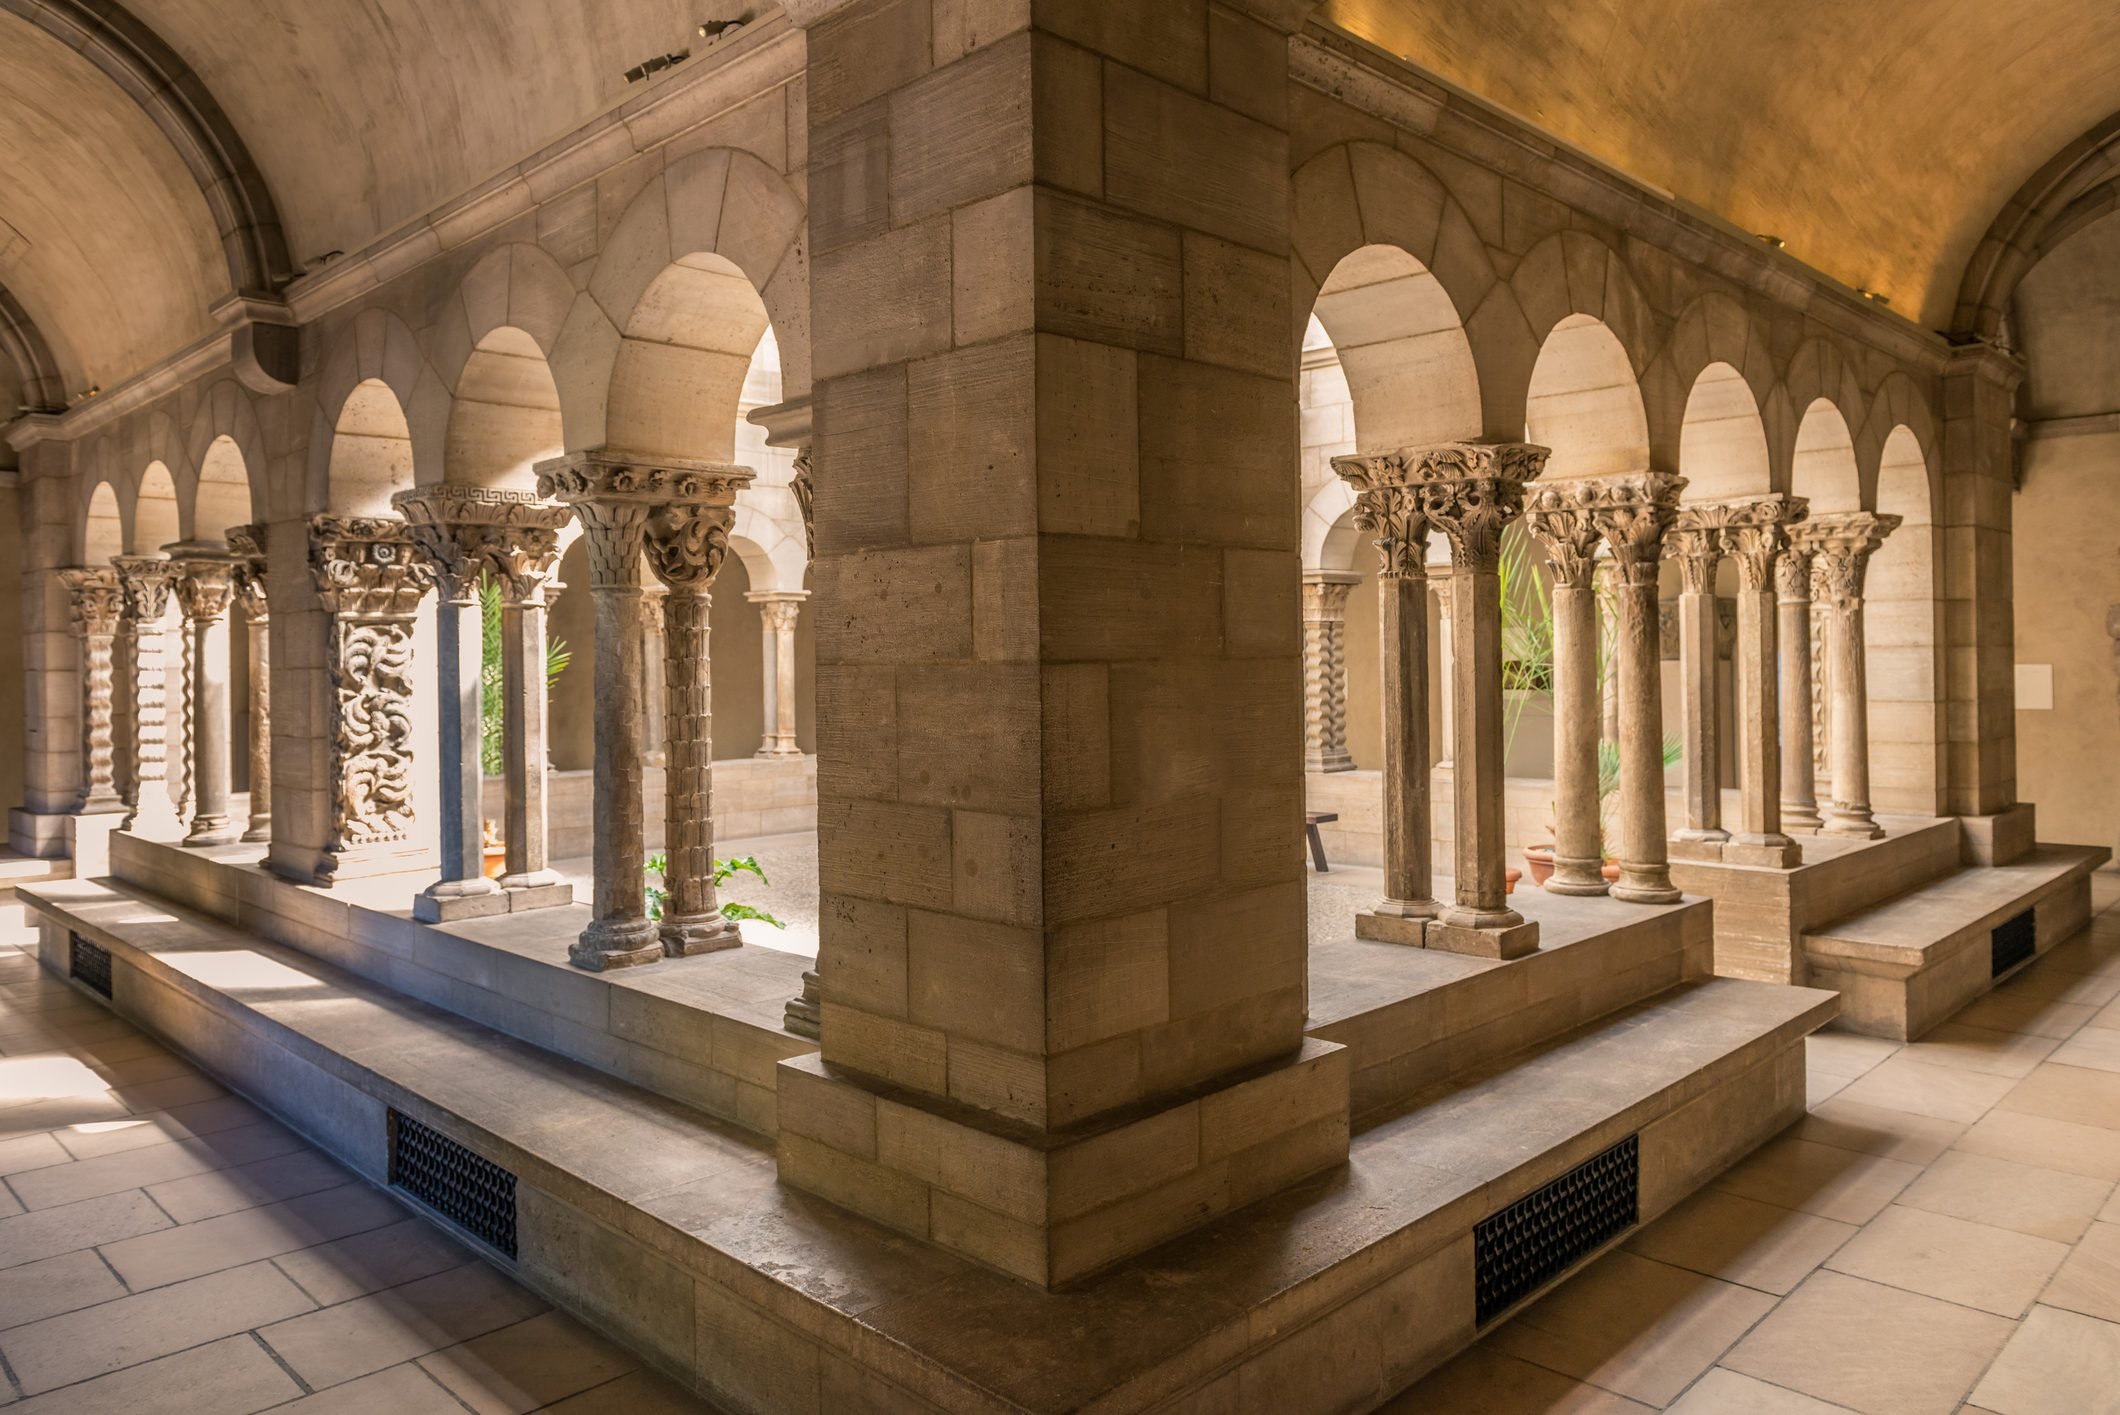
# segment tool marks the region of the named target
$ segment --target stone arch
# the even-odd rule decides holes
[[[1593,235],[1572,229],[1544,238],[1527,253],[1507,281],[1508,308],[1479,309],[1468,323],[1492,417],[1493,398],[1504,397],[1506,408],[1523,409],[1529,406],[1534,370],[1549,350],[1554,332],[1563,325],[1581,329],[1584,317],[1603,326],[1625,354],[1625,361],[1638,388],[1657,343],[1658,319],[1625,261]],[[1514,427],[1497,430],[1499,435],[1518,437],[1522,432]]]
[[[5,356],[16,366],[21,383],[21,401],[33,411],[62,412],[66,403],[64,380],[57,358],[42,332],[9,290],[0,285],[0,356]]]
[[[443,480],[470,485],[527,489],[534,484],[534,463],[565,450],[562,401],[550,360],[577,292],[555,260],[537,246],[512,242],[491,250],[475,264],[451,294],[428,337],[435,371],[452,396],[443,449]]]
[[[1550,480],[1611,475],[1647,469],[1650,452],[1647,416],[1634,361],[1616,333],[1592,313],[1568,313],[1553,323],[1539,350],[1526,388],[1523,437],[1553,449],[1544,476]]]
[[[1702,369],[1692,383],[1680,429],[1676,468],[1688,481],[1683,495],[1688,501],[1770,492],[1773,484],[1772,464],[1764,418],[1750,381],[1733,365],[1719,360]]]
[[[1939,815],[1946,809],[1947,747],[1941,585],[1942,532],[1936,517],[1936,454],[1907,422],[1897,422],[1885,435],[1874,465],[1871,499],[1877,511],[1903,518],[1870,561],[1865,585],[1865,648],[1873,805],[1881,810],[1924,815]]]
[[[2004,205],[1968,260],[1952,319],[1952,330],[1967,336],[1993,341],[2003,334],[2015,289],[2030,269],[2068,232],[2113,206],[2120,177],[2120,113],[2114,113],[2078,136],[2040,167]]]
[[[1866,415],[1854,438],[1864,493],[1864,504],[1888,513],[1897,509],[1878,500],[1885,447],[1896,436],[1903,434],[1914,440],[1930,473],[1925,499],[1930,506],[1940,502],[1940,440],[1933,411],[1918,383],[1906,373],[1896,370],[1886,376],[1868,405]]]
[[[1846,420],[1832,399],[1821,396],[1810,401],[1804,408],[1792,446],[1789,491],[1808,500],[1812,514],[1863,509],[1861,481],[1855,457],[1853,440]]]
[[[209,443],[198,470],[196,495],[189,509],[191,517],[186,536],[209,542],[225,542],[229,530],[254,521],[248,464],[239,443],[224,433]]]
[[[179,487],[174,473],[163,461],[155,460],[142,469],[134,491],[134,505],[128,528],[126,545],[128,554],[150,555],[158,553],[167,545],[186,539],[184,524],[187,512],[179,498]]]
[[[248,521],[255,522],[269,519],[271,512],[264,439],[249,392],[233,379],[221,379],[206,390],[186,432],[186,459],[193,468],[204,468],[210,449],[223,440],[234,444],[248,483]]]
[[[72,564],[94,567],[108,562],[111,557],[124,553],[131,534],[131,523],[126,500],[120,497],[117,483],[108,472],[107,459],[92,454],[93,461],[89,474],[80,479],[73,538]]]
[[[1805,494],[1794,482],[1798,445],[1817,402],[1829,402],[1844,429],[1859,428],[1865,420],[1867,400],[1857,376],[1853,357],[1838,343],[1820,336],[1806,340],[1792,356],[1780,390],[1785,396],[1785,428],[1777,427],[1777,418],[1769,414],[1769,447],[1774,456],[1778,488]]]
[[[1652,450],[1658,465],[1673,465],[1681,452],[1689,406],[1701,378],[1713,364],[1723,364],[1736,372],[1751,392],[1753,404],[1763,419],[1780,375],[1768,335],[1741,302],[1718,291],[1699,296],[1684,309],[1644,377],[1644,397],[1648,410]]]
[[[389,514],[389,493],[435,478],[421,475],[429,467],[438,474],[451,399],[409,328],[384,310],[368,309],[341,333],[320,367],[315,419],[312,426],[305,512],[332,511],[344,514]]]
[[[559,384],[568,446],[623,445],[630,427],[653,426],[643,402],[657,365],[683,363],[682,355],[656,357],[649,344],[742,360],[728,374],[729,429],[702,443],[673,428],[659,434],[688,439],[689,449],[649,447],[694,456],[728,455],[736,389],[767,323],[776,331],[787,397],[806,395],[810,386],[805,203],[788,181],[751,153],[712,147],[679,159],[645,185],[622,214],[552,349],[554,366],[571,371]],[[715,317],[736,319],[735,329],[711,327]],[[748,284],[748,302],[736,298],[738,282]]]

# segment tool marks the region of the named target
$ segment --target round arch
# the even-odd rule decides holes
[[[265,474],[268,466],[263,437],[249,393],[233,379],[221,379],[206,391],[184,437],[189,465],[203,469],[215,444],[224,441],[233,445],[245,478],[245,514],[229,524],[253,523],[269,519],[271,511]]]
[[[347,515],[389,515],[391,495],[414,486],[414,461],[408,420],[391,387],[376,378],[357,383],[342,403],[329,435],[326,510]]]
[[[1593,314],[1574,312],[1554,322],[1533,365],[1526,391],[1524,437],[1552,449],[1543,480],[1605,476],[1645,470],[1649,465],[1649,438],[1646,411],[1634,362],[1617,334]]]
[[[215,437],[207,446],[199,465],[189,537],[211,542],[225,542],[230,529],[253,522],[249,470],[242,450],[232,436],[224,434]]]
[[[404,322],[382,310],[369,308],[337,336],[319,369],[316,411],[310,442],[304,512],[330,511],[340,514],[388,514],[390,492],[439,478],[451,397]]]
[[[184,539],[183,518],[174,477],[167,465],[158,460],[149,464],[141,473],[135,493],[134,507],[127,538],[127,554],[156,555],[166,546]]]
[[[1772,467],[1764,420],[1750,383],[1732,364],[1718,361],[1701,370],[1689,393],[1680,430],[1678,472],[1686,478],[1685,500],[1699,500],[1767,493],[1772,490]]]
[[[124,553],[127,535],[127,526],[116,489],[109,480],[99,478],[90,485],[82,501],[76,532],[73,564],[94,567],[105,564],[113,557]]]
[[[1873,804],[1880,810],[1928,816],[1942,814],[1946,805],[1946,728],[1939,590],[1940,534],[1933,501],[1931,455],[1911,428],[1899,423],[1886,436],[1879,456],[1875,485],[1875,510],[1903,518],[1872,558],[1865,583],[1865,658]]]
[[[1794,437],[1789,490],[1795,495],[1808,499],[1811,514],[1863,510],[1861,484],[1851,432],[1838,405],[1823,396],[1812,399],[1805,407]]]

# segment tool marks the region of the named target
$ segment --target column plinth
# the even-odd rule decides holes
[[[1599,611],[1593,577],[1602,538],[1594,513],[1598,490],[1596,483],[1571,482],[1535,486],[1527,497],[1526,529],[1546,547],[1554,578],[1552,602],[1554,621],[1553,679],[1555,744],[1554,871],[1544,887],[1551,892],[1582,897],[1606,894],[1610,884],[1604,879],[1599,772],[1601,693],[1598,669]]]
[[[1789,528],[1789,544],[1775,565],[1778,629],[1780,753],[1780,806],[1784,830],[1814,833],[1823,823],[1816,801],[1812,624],[1812,586],[1814,554],[1808,539],[1808,521]]]
[[[1347,701],[1346,612],[1350,593],[1360,575],[1307,569],[1302,583],[1305,737],[1304,763],[1306,771],[1328,773],[1354,770],[1347,742]],[[1385,643],[1388,657],[1392,648],[1388,630]]]
[[[1721,557],[1721,514],[1718,505],[1683,505],[1665,539],[1666,555],[1680,564],[1683,582],[1678,602],[1682,678],[1681,717],[1685,813],[1684,824],[1672,834],[1672,854],[1691,859],[1720,860],[1729,833],[1722,827],[1718,693],[1718,618],[1716,610],[1715,581]]]
[[[126,600],[121,630],[130,638],[129,671],[132,677],[133,733],[130,767],[133,807],[122,828],[152,839],[170,839],[182,834],[183,825],[168,778],[167,662],[166,657],[167,625],[176,572],[164,556],[119,556],[112,561]]]
[[[1620,819],[1619,876],[1609,893],[1630,903],[1673,904],[1682,897],[1671,881],[1666,830],[1658,611],[1658,571],[1664,535],[1674,519],[1684,479],[1664,473],[1644,473],[1602,480],[1595,514],[1613,562],[1619,693]]]
[[[1820,833],[1856,839],[1877,839],[1884,835],[1870,808],[1863,589],[1868,560],[1902,518],[1865,512],[1843,512],[1813,518],[1810,541],[1815,550],[1821,596],[1827,609],[1829,632],[1830,706],[1829,721],[1832,798]]]
[[[249,818],[241,839],[246,842],[270,842],[271,834],[270,619],[264,546],[266,534],[262,524],[233,528],[229,533],[229,548],[240,557],[235,583],[236,598],[244,611],[247,628],[249,716],[248,765],[249,793]]]
[[[1781,810],[1782,776],[1777,672],[1776,571],[1787,550],[1789,527],[1801,524],[1809,509],[1807,500],[1776,493],[1728,503],[1722,549],[1738,571],[1735,677],[1741,819],[1722,855],[1726,863],[1791,868],[1802,862],[1801,848],[1782,831]]]
[[[800,610],[809,592],[796,590],[749,593],[746,598],[760,607],[764,654],[763,740],[754,755],[763,758],[781,758],[801,756],[797,728],[795,666],[795,630]]]
[[[239,559],[222,545],[188,541],[163,548],[177,571],[176,592],[191,646],[191,694],[190,773],[192,792],[192,821],[182,843],[194,847],[232,843],[243,833],[230,814],[232,779],[229,617]]]
[[[115,789],[113,732],[114,644],[124,600],[116,571],[107,566],[91,568],[66,568],[57,572],[69,593],[73,627],[80,641],[82,783],[75,810],[79,815],[104,814],[124,811],[127,805]]]

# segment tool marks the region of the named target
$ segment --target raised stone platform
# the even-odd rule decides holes
[[[1515,1309],[1478,1311],[1479,1222],[1624,1141],[1638,1158],[1633,1218],[1651,1220],[1803,1111],[1803,1036],[1832,1015],[1831,995],[1718,978],[1684,984],[1461,1074],[1375,1114],[1353,1139],[1350,1162],[1059,1293],[1047,1293],[889,1231],[780,1184],[764,1141],[602,1073],[404,996],[324,961],[120,884],[80,880],[22,892],[40,920],[43,963],[63,975],[74,931],[111,952],[112,1003],[377,1181],[387,1183],[391,1111],[431,1126],[516,1175],[517,1273],[734,1411],[1056,1411],[1364,1409],[1386,1399]],[[1526,1301],[1573,1268],[1559,1263],[1520,1293]]]
[[[2112,857],[2106,848],[2039,845],[2008,864],[1969,866],[1803,935],[1802,945],[1812,983],[1841,992],[1840,1026],[1897,1040],[1914,1040],[2087,922],[2090,914],[2090,874]],[[1993,940],[1996,927],[2030,912],[2031,930],[2014,954],[1999,951]]]

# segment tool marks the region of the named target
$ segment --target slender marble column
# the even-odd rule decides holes
[[[1784,829],[1814,833],[1823,822],[1816,802],[1813,724],[1812,637],[1812,586],[1814,552],[1809,539],[1809,522],[1800,522],[1789,528],[1790,545],[1775,562],[1779,640],[1780,808]]]
[[[1807,515],[1807,500],[1775,493],[1732,504],[1723,537],[1725,553],[1738,571],[1735,671],[1741,821],[1723,853],[1729,863],[1788,868],[1801,864],[1801,849],[1782,831],[1780,809],[1781,770],[1776,665],[1776,569],[1786,550],[1789,527]]]
[[[192,645],[192,723],[190,761],[193,799],[191,824],[182,844],[198,847],[231,843],[242,833],[230,814],[232,782],[231,719],[229,697],[231,660],[229,614],[238,559],[219,543],[182,542],[164,548],[178,572],[176,592]]]
[[[236,598],[244,611],[247,626],[249,719],[248,762],[249,814],[243,842],[270,842],[271,834],[270,620],[264,552],[265,528],[260,524],[231,529],[228,539],[232,551],[241,557],[235,581]]]
[[[644,580],[641,603],[643,687],[643,699],[651,708],[643,724],[642,756],[646,766],[667,767],[666,716],[661,707],[667,699],[668,688],[666,671],[667,649],[665,608],[667,592],[662,585]]]
[[[70,594],[73,625],[80,640],[82,786],[75,811],[79,814],[100,814],[124,811],[127,806],[114,787],[113,706],[113,653],[123,600],[116,572],[108,566],[62,569],[57,573]]]
[[[1830,626],[1831,702],[1830,712],[1832,797],[1821,834],[1873,840],[1886,834],[1874,819],[1868,798],[1869,778],[1863,592],[1867,561],[1902,518],[1863,512],[1845,512],[1814,518],[1817,560]]]
[[[1658,612],[1658,571],[1664,535],[1677,514],[1677,500],[1685,479],[1663,473],[1644,473],[1603,480],[1597,515],[1615,566],[1615,595],[1618,626],[1617,665],[1620,699],[1620,877],[1609,892],[1627,902],[1658,904],[1677,902],[1681,895],[1670,880],[1666,829]]]
[[[760,606],[763,641],[763,741],[754,755],[767,758],[800,756],[801,751],[797,741],[795,663],[795,632],[798,614],[809,593],[800,590],[751,593],[746,598]]]
[[[1302,608],[1305,725],[1304,762],[1306,771],[1323,773],[1353,770],[1354,765],[1347,745],[1347,665],[1345,644],[1346,610],[1350,592],[1360,575],[1322,570],[1305,570],[1302,581]]]
[[[1603,877],[1599,785],[1600,684],[1597,670],[1599,615],[1592,580],[1602,538],[1594,513],[1599,488],[1592,481],[1538,484],[1526,494],[1525,528],[1545,546],[1553,573],[1555,780],[1555,868],[1544,888],[1555,893],[1583,896],[1602,895],[1610,888]]]
[[[1616,659],[1618,638],[1617,595],[1618,578],[1616,562],[1606,556],[1596,562],[1594,581],[1600,635],[1598,665],[1600,692],[1600,740],[1617,743],[1619,736],[1619,692]]]
[[[714,879],[712,787],[710,619],[712,582],[727,553],[735,490],[752,476],[740,467],[719,468],[729,499],[690,498],[665,504],[648,522],[647,543],[649,562],[668,591],[665,606],[667,705],[666,728],[666,904],[661,926],[662,948],[671,956],[692,955],[741,945],[736,923],[722,918]]]
[[[547,675],[547,597],[558,556],[558,532],[569,513],[562,507],[549,507],[537,526],[521,526],[491,557],[490,568],[500,586],[503,683],[503,749],[505,784],[504,871],[498,883],[513,895],[512,906],[565,904],[572,901],[572,886],[549,867],[546,781],[548,680]]]
[[[1452,583],[1448,577],[1430,576],[1427,582],[1436,607],[1437,643],[1435,657],[1438,677],[1445,685],[1454,681],[1455,649],[1452,631],[1453,614]],[[1454,701],[1451,693],[1443,692],[1436,698],[1436,713],[1440,741],[1434,744],[1438,765],[1454,768],[1455,738]]]
[[[149,838],[168,839],[181,835],[183,826],[168,779],[166,626],[176,572],[167,559],[157,555],[118,557],[113,562],[125,599],[123,629],[131,638],[129,666],[132,675],[133,737],[130,777],[133,790],[132,808],[123,829]]]
[[[1730,837],[1721,824],[1721,787],[1719,770],[1718,635],[1715,583],[1721,552],[1722,507],[1712,504],[1683,506],[1666,538],[1666,554],[1682,566],[1682,587],[1678,602],[1683,686],[1682,729],[1684,747],[1685,823],[1672,837],[1686,857],[1720,860],[1722,843]]]

